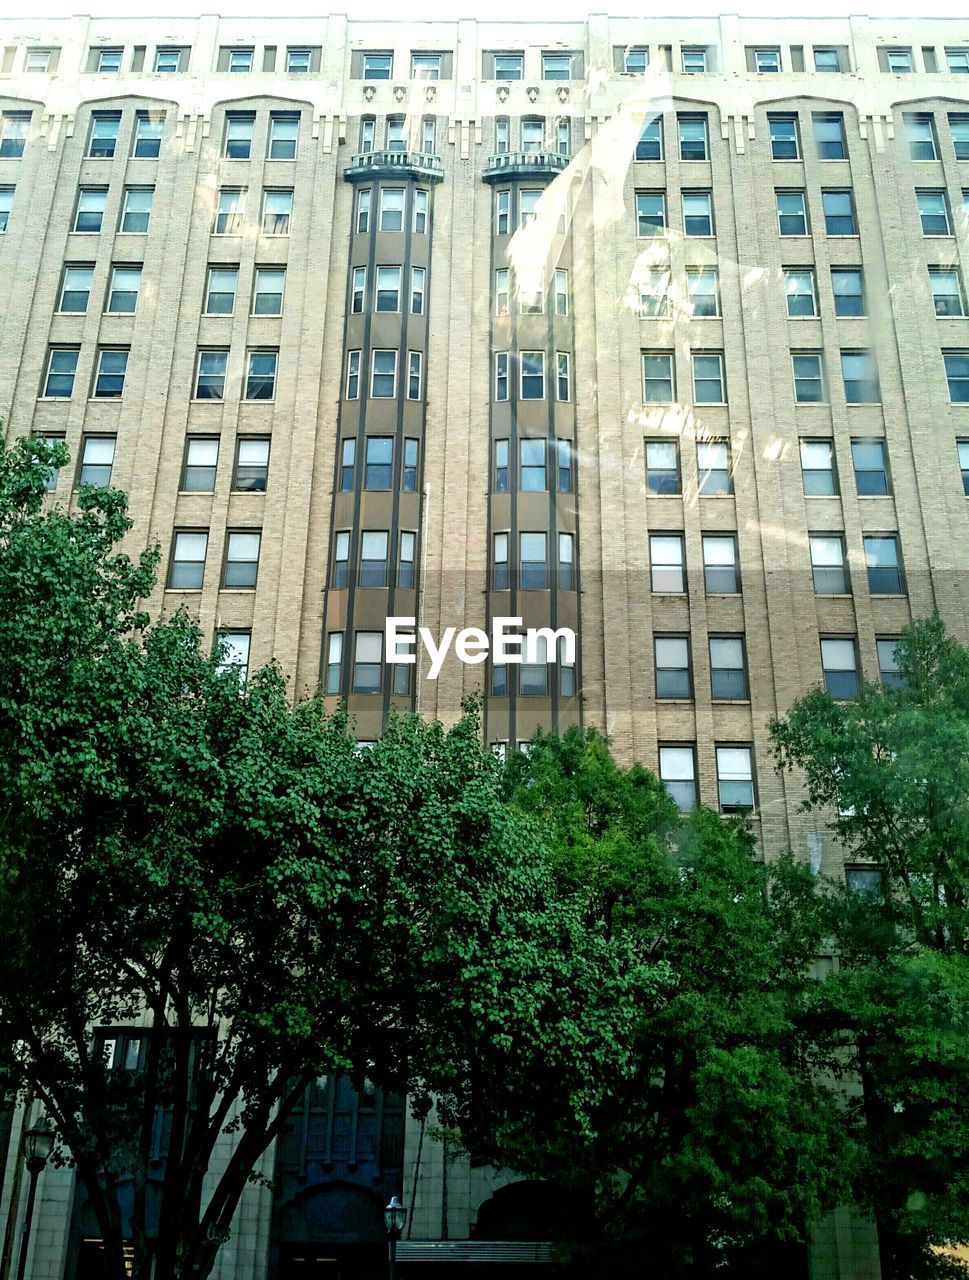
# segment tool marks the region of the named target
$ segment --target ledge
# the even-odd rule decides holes
[[[443,166],[439,155],[402,151],[377,150],[354,155],[349,166],[344,171],[344,178],[351,182],[367,180],[376,177],[409,177],[428,182],[438,182],[443,180]]]
[[[532,152],[518,151],[491,155],[482,174],[483,182],[493,182],[515,178],[541,176],[554,177],[565,170],[570,162],[569,157],[546,151]]]

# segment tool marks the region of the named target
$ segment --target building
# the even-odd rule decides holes
[[[363,742],[376,737],[391,706],[453,719],[465,693],[484,688],[487,741],[502,746],[578,722],[608,730],[621,757],[655,767],[680,802],[751,808],[765,857],[791,847],[817,867],[841,872],[841,854],[818,821],[797,812],[797,784],[772,772],[766,723],[815,682],[849,695],[860,677],[893,679],[893,640],[910,619],[938,608],[959,637],[969,637],[969,329],[963,260],[969,252],[969,24],[950,20],[606,18],[566,24],[356,23],[345,19],[5,19],[0,26],[0,415],[10,436],[32,432],[66,439],[73,462],[51,485],[65,504],[81,481],[116,484],[131,495],[134,548],[158,539],[165,555],[153,609],[189,606],[244,666],[276,657],[301,689],[347,698]],[[372,1237],[380,1196],[399,1190],[411,1212],[401,1270],[443,1256],[462,1274],[489,1250],[507,1261],[494,1275],[532,1273],[542,1246],[500,1239],[525,1203],[540,1214],[541,1192],[453,1158],[406,1119],[401,1100],[353,1094],[332,1080],[309,1096],[296,1130],[265,1163],[278,1192],[252,1188],[217,1273],[221,1280],[367,1273],[350,1256]],[[576,661],[499,665],[389,666],[381,636],[388,615],[412,616],[434,634],[507,616],[578,632]],[[89,1275],[88,1229],[68,1171],[45,1172],[28,1274],[38,1280]],[[872,1230],[845,1211],[820,1224],[802,1275],[876,1280]],[[8,1260],[20,1232],[19,1116],[9,1117],[0,1208]]]

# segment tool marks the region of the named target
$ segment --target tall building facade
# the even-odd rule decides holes
[[[610,734],[619,757],[655,768],[679,803],[750,811],[764,857],[791,848],[818,869],[863,880],[816,818],[799,813],[797,782],[773,772],[766,725],[815,683],[848,697],[861,678],[893,680],[895,638],[910,619],[938,609],[959,637],[969,638],[969,322],[965,287],[969,228],[969,22],[889,20],[612,19],[598,14],[581,23],[360,23],[330,18],[4,20],[0,28],[0,415],[9,438],[32,433],[66,440],[72,464],[52,479],[53,501],[70,505],[81,482],[116,485],[131,495],[132,550],[157,540],[164,556],[151,608],[160,615],[186,605],[243,667],[278,659],[299,694],[318,687],[349,704],[362,743],[375,739],[393,707],[453,721],[466,694],[482,691],[486,741],[513,749],[539,727],[596,726]],[[469,1164],[413,1125],[401,1101],[322,1080],[262,1169],[275,1188],[251,1187],[216,1272],[222,1280],[369,1275],[383,1198],[401,1193],[410,1212],[401,1271],[463,1274],[486,1258],[497,1276],[532,1272],[546,1254],[513,1225],[555,1217],[544,1190]],[[556,643],[524,664],[446,660],[436,680],[422,648],[413,666],[386,662],[386,617],[410,617],[434,635],[507,617],[578,634],[574,656]],[[44,1173],[28,1274],[38,1280],[93,1275],[98,1247],[69,1169]],[[877,1280],[873,1231],[846,1210],[819,1224],[812,1247],[788,1269],[821,1280]],[[19,1115],[5,1117],[0,1208],[5,1266],[18,1248],[24,1194]],[[119,1063],[139,1054],[137,1031],[110,1042]]]

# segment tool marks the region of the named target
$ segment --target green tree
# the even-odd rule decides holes
[[[845,1066],[863,1085],[856,1102],[864,1142],[854,1194],[877,1220],[885,1280],[908,1280],[966,1270],[940,1260],[935,1247],[969,1241],[969,654],[935,617],[913,624],[897,646],[900,687],[864,686],[856,699],[838,703],[820,688],[803,698],[772,729],[780,767],[802,771],[806,786],[805,808],[825,813],[849,860],[871,869],[831,896],[830,927],[842,960],[822,992],[824,1015],[843,1032]]]
[[[118,549],[130,526],[122,493],[82,488],[75,513],[44,507],[45,470],[67,460],[63,448],[23,441],[0,449],[0,665],[0,1061],[10,1059],[17,1092],[38,1099],[56,1128],[59,1158],[73,1162],[98,1221],[110,1280],[124,1280],[124,1239],[132,1240],[137,1280],[201,1280],[210,1273],[247,1181],[311,1078],[340,1071],[412,1093],[421,1107],[440,1092],[450,1122],[469,1127],[487,1099],[499,1100],[543,1072],[559,1081],[577,1128],[587,1130],[607,1080],[631,1070],[630,1027],[662,987],[662,968],[589,922],[576,895],[561,892],[536,832],[501,800],[499,765],[483,750],[473,708],[450,732],[412,717],[396,720],[372,752],[359,752],[341,715],[328,716],[317,698],[292,705],[281,672],[269,667],[244,683],[203,647],[198,627],[183,613],[153,626],[138,604],[152,588],[157,552],[131,559]],[[98,1028],[144,1026],[137,1071],[108,1066]],[[168,1131],[164,1164],[152,1165],[152,1134],[160,1112]],[[222,1134],[234,1134],[234,1149],[223,1163],[214,1154]]]
[[[768,869],[756,861],[749,829],[705,809],[681,818],[658,780],[642,767],[619,768],[598,734],[571,729],[560,738],[537,735],[528,753],[509,760],[506,785],[512,804],[533,821],[555,856],[557,874],[565,887],[585,900],[588,928],[637,940],[643,961],[663,965],[671,977],[668,999],[641,1008],[632,1043],[635,1073],[614,1079],[586,1130],[574,1125],[562,1104],[536,1126],[533,1107],[502,1134],[507,1151],[486,1149],[491,1158],[594,1190],[598,1237],[587,1264],[609,1275],[641,1275],[645,1258],[655,1275],[755,1274],[757,1252],[804,1239],[812,1219],[843,1193],[850,1149],[835,1097],[817,1078],[826,1050],[812,1030],[810,967],[822,938],[819,903],[808,871],[786,860]]]

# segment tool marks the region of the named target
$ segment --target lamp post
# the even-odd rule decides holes
[[[389,1262],[388,1273],[389,1280],[396,1280],[396,1249],[406,1221],[407,1211],[395,1194],[391,1199],[384,1211],[384,1221],[388,1239],[388,1258]]]
[[[22,1233],[16,1280],[24,1280],[25,1274],[38,1178],[46,1164],[53,1148],[54,1136],[45,1117],[41,1118],[24,1134],[24,1159],[30,1177]]]

